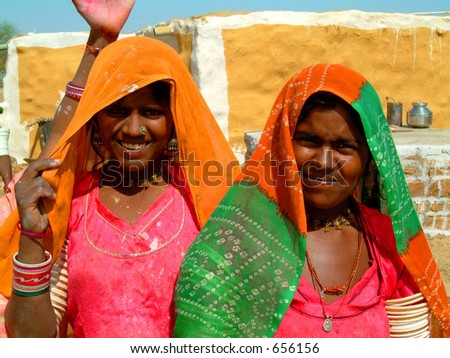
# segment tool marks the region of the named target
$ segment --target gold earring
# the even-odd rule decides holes
[[[167,157],[171,157],[178,153],[179,150],[178,145],[178,141],[176,137],[172,137],[169,141],[165,149],[164,153]]]
[[[146,135],[147,131],[147,130],[145,126],[141,126],[139,131],[141,135]]]
[[[107,150],[104,145],[101,137],[96,128],[94,128],[92,134],[91,141],[92,139],[92,144],[96,150],[98,154],[104,154]]]

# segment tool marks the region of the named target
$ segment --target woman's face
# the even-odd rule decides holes
[[[362,175],[365,169],[368,158],[368,150],[364,134],[350,114],[343,105],[339,104],[333,109],[316,108],[298,123],[293,136],[293,145],[296,161],[301,175],[304,198],[306,207],[313,210],[326,210],[334,209],[338,212],[347,207],[349,198]]]
[[[151,86],[147,86],[128,95],[100,111],[97,115],[98,129],[102,140],[112,159],[120,162],[123,168],[132,171],[141,170],[161,159],[172,129],[172,121],[169,103],[164,103],[155,96],[154,90]]]

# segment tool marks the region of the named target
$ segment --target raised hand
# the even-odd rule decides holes
[[[102,49],[117,39],[134,5],[135,0],[72,0],[78,12],[85,20],[90,27],[89,37],[87,43],[94,48]],[[46,144],[39,157],[44,158],[50,155],[70,122],[75,112],[78,102],[75,100],[65,96],[58,109],[55,115],[52,130]],[[86,49],[79,66],[72,80],[75,85],[84,87],[86,83],[88,75],[96,57],[97,56]],[[71,107],[69,111],[59,109]]]
[[[60,161],[52,158],[39,159],[31,163],[25,171],[20,179],[15,186],[15,195],[22,229],[35,233],[42,233],[46,231],[48,226],[48,217],[46,212],[42,205],[41,199],[45,198],[51,200],[56,200],[55,192],[49,183],[41,177],[43,171],[55,169],[60,166]]]
[[[135,1],[133,0],[72,0],[72,1],[80,15],[84,18],[91,28],[91,31],[97,31],[107,38],[115,40],[118,36],[126,21],[134,5]]]

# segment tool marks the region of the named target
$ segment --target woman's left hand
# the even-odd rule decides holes
[[[48,182],[40,176],[43,171],[55,169],[60,166],[61,161],[50,158],[38,159],[31,163],[25,171],[20,179],[15,186],[15,195],[22,229],[35,233],[42,233],[46,231],[48,226],[48,217],[40,199],[56,200],[56,196],[55,191]]]

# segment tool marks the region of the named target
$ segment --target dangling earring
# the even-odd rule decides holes
[[[96,132],[93,136],[93,144],[97,150],[102,151],[104,150],[104,146],[101,138],[99,134],[97,133]]]
[[[177,154],[179,150],[178,145],[178,141],[176,137],[172,137],[168,142],[166,147],[164,151],[164,155],[167,157],[172,157],[176,154]]]
[[[94,121],[91,130],[91,141],[94,149],[96,153],[102,157],[107,151],[107,150],[104,145],[101,137],[98,131],[97,125]]]
[[[105,147],[101,138],[101,137],[98,132],[95,132],[92,137],[92,143],[96,152],[101,155],[105,153],[106,153],[107,149]]]

